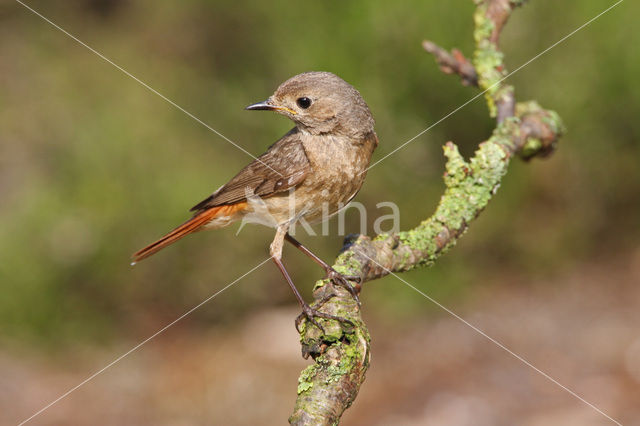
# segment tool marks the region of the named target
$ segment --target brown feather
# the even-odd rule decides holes
[[[200,230],[215,218],[232,216],[238,212],[247,208],[247,202],[241,202],[236,204],[213,207],[196,214],[192,218],[158,240],[138,251],[132,255],[133,264],[150,256],[187,235]]]
[[[310,171],[309,164],[302,142],[302,135],[298,129],[294,128],[275,143],[263,154],[244,168],[226,184],[191,209],[191,211],[197,211],[225,204],[231,204],[246,200],[247,193],[264,198],[287,191],[303,182]]]

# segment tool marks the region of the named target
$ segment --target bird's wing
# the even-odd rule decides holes
[[[263,154],[244,168],[226,184],[217,190],[210,196],[193,207],[191,211],[202,211],[216,206],[232,204],[246,200],[248,194],[263,197],[268,197],[278,193],[286,191],[300,184],[306,177],[310,170],[310,165],[301,140],[301,135],[298,130],[294,128],[274,144]]]

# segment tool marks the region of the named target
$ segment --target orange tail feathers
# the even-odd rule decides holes
[[[175,229],[158,240],[133,254],[132,259],[134,264],[150,256],[187,235],[202,229],[206,225],[216,218],[227,219],[221,221],[220,227],[225,226],[233,221],[235,214],[247,208],[247,202],[241,202],[231,205],[224,205],[211,208],[197,214],[192,218]]]

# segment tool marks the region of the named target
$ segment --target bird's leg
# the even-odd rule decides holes
[[[353,322],[344,318],[318,311],[307,304],[302,297],[295,285],[281,260],[284,237],[288,230],[288,226],[278,226],[275,238],[270,247],[270,251],[272,259],[283,275],[288,284],[294,293],[295,296],[302,308],[302,314],[296,318],[295,324],[297,332],[300,332],[299,326],[301,321],[305,317],[313,324],[317,327],[324,333],[324,328],[314,318],[321,318],[330,319],[345,323],[354,326]],[[326,302],[329,298],[329,296],[320,302],[320,306]]]
[[[359,307],[360,305],[358,294],[361,286],[354,287],[349,281],[361,282],[361,278],[358,276],[350,276],[339,273],[298,241],[287,232],[285,235],[285,239],[305,254],[325,270],[326,277],[336,284],[345,288],[351,294],[358,304]]]

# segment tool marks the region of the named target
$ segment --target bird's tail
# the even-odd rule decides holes
[[[150,256],[187,235],[203,229],[208,224],[213,228],[217,228],[225,226],[234,221],[236,214],[248,207],[246,202],[241,202],[231,205],[225,205],[213,207],[196,214],[189,220],[176,228],[155,242],[143,248],[132,255],[132,265]]]

